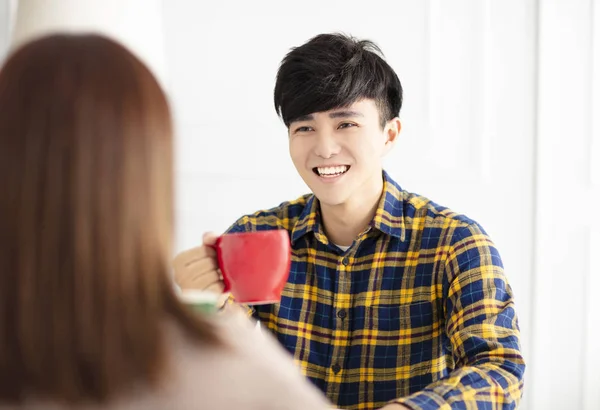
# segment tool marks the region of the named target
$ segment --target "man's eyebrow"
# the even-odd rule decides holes
[[[365,117],[361,112],[350,110],[339,110],[329,113],[329,118],[335,119],[336,118],[342,118],[361,117]],[[298,117],[290,122],[297,122],[310,121],[314,120],[313,114],[302,115],[302,116]]]
[[[309,115],[303,115],[299,117],[298,117],[291,121],[293,124],[293,122],[297,122],[310,121],[314,119],[314,116],[311,114],[307,114]]]
[[[331,118],[344,118],[359,117],[363,117],[365,116],[361,113],[357,111],[347,110],[343,110],[339,111],[335,111],[330,113],[329,116]]]

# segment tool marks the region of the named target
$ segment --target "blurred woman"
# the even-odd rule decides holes
[[[0,408],[29,409],[67,408],[162,409],[311,409],[327,407],[325,401],[294,367],[275,341],[258,339],[254,331],[225,318],[201,318],[179,303],[169,274],[172,251],[173,211],[173,150],[171,117],[165,95],[149,70],[123,46],[98,35],[52,35],[29,43],[10,55],[0,73],[0,174],[2,178],[0,200]]]

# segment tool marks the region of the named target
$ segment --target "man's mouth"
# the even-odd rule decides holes
[[[315,167],[312,169],[314,173],[320,177],[327,178],[331,178],[339,176],[345,173],[350,169],[350,165],[338,165],[340,166],[317,167]]]

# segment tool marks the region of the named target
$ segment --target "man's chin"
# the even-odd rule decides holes
[[[344,205],[347,201],[347,195],[332,195],[332,193],[322,193],[313,191],[313,193],[318,200],[320,204],[330,207],[334,207]]]

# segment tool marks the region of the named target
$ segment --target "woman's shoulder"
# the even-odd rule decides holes
[[[214,346],[195,342],[179,331],[171,331],[175,335],[172,349],[172,368],[177,382],[170,385],[187,398],[182,405],[191,404],[200,400],[208,408],[234,409],[240,408],[261,409],[285,409],[328,408],[325,398],[299,371],[293,363],[290,355],[265,331],[257,327],[255,322],[237,313],[214,317],[213,322],[222,341],[221,345]]]
[[[163,383],[156,389],[140,387],[126,396],[107,405],[89,405],[74,407],[67,407],[43,401],[31,401],[20,406],[3,407],[0,403],[0,410],[64,410],[68,408],[72,410],[160,410],[170,408],[185,410],[203,408],[230,410],[241,408],[252,410],[284,410],[325,409],[329,408],[324,397],[296,368],[287,352],[265,331],[259,331],[253,321],[245,317],[243,313],[216,316],[210,321],[215,327],[221,343],[216,345],[197,341],[180,326],[171,322],[165,324],[165,341],[168,351]]]

